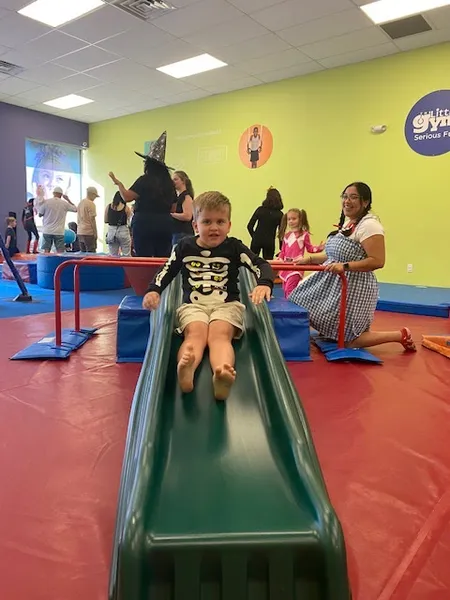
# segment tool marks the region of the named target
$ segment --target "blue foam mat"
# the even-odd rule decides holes
[[[311,339],[314,343],[330,362],[339,361],[366,362],[376,364],[383,364],[382,360],[372,354],[367,349],[338,348],[337,342],[330,340],[319,335],[318,331],[311,331]]]
[[[75,351],[85,344],[95,333],[96,328],[84,328],[79,332],[69,329],[63,329],[62,334],[62,342],[60,347],[55,344],[55,333],[53,332],[47,336],[36,342],[12,356],[10,360],[26,360],[49,359],[63,360],[69,358],[71,352]]]

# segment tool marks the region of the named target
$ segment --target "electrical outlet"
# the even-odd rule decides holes
[[[407,264],[407,271],[408,273],[412,273],[413,271],[413,265],[411,264]]]

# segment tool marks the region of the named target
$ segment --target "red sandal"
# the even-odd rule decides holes
[[[416,346],[413,340],[412,335],[409,329],[405,327],[404,326],[401,330],[402,340],[401,338],[401,343],[403,346],[406,352],[416,352],[417,350]]]

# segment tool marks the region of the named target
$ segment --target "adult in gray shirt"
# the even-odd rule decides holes
[[[40,201],[38,207],[39,214],[43,219],[43,241],[42,248],[45,253],[49,253],[54,245],[57,253],[65,252],[64,235],[67,212],[77,212],[77,208],[62,191],[61,187],[56,187],[53,191],[53,197],[49,199]]]

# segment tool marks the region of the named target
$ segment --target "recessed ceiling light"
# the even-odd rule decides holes
[[[450,0],[379,0],[360,7],[375,24],[380,24],[428,11],[438,8],[450,5]]]
[[[227,63],[219,60],[208,54],[203,54],[171,64],[156,69],[175,78],[182,78],[219,68],[227,66]]]
[[[16,12],[22,15],[43,23],[52,27],[57,27],[75,19],[105,4],[103,0],[37,0]]]
[[[60,109],[64,110],[84,105],[93,102],[93,100],[80,96],[74,94],[70,94],[50,101],[44,102],[44,104]]]

